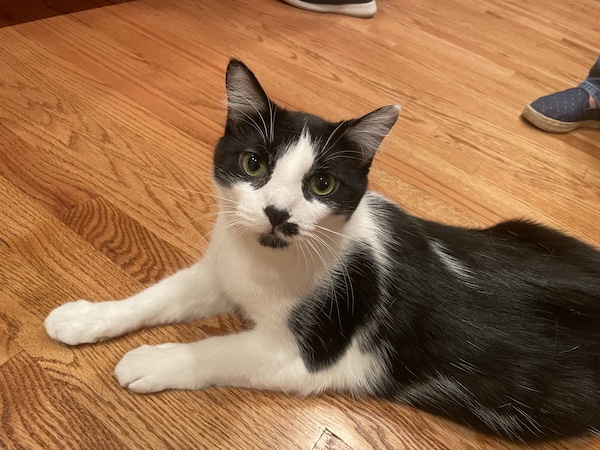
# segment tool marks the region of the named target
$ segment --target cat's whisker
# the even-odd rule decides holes
[[[194,192],[196,193],[214,198],[231,203],[237,205],[239,204],[239,201],[231,199],[221,196],[214,194],[209,193],[205,192],[198,191]]]
[[[330,253],[333,258],[339,253],[329,245],[321,238],[317,234],[312,233],[312,237],[315,241],[315,244],[317,244],[326,251]],[[348,284],[349,276],[345,263],[344,259],[339,259],[338,264],[340,265],[341,271],[342,279],[346,287],[346,292],[349,296],[352,289]],[[341,319],[339,308],[339,301],[337,297],[337,291],[334,290],[332,298],[336,304],[336,308],[338,312],[338,317]],[[331,286],[334,287],[335,285],[333,280],[331,276],[332,271],[329,271]],[[326,266],[327,264],[325,261],[320,252],[316,253],[320,256]],[[349,303],[353,301],[353,293],[352,295],[352,299],[350,299]],[[351,310],[355,309],[352,305]],[[350,307],[350,303],[348,306]]]
[[[304,269],[305,275],[304,280],[306,285],[308,283],[309,271],[309,266],[308,261],[304,247],[305,243],[301,240],[297,241],[297,245],[301,252],[304,260]],[[300,261],[299,257],[297,261]]]
[[[221,229],[225,231],[227,230],[231,230],[235,229],[240,228],[244,231],[245,231],[245,224],[243,221],[239,220],[234,220],[236,221],[230,221],[223,225]]]
[[[340,258],[338,262],[340,266],[341,270],[342,278],[345,284],[349,310],[353,313],[354,311],[354,290],[347,266],[344,258]],[[332,247],[323,240],[317,233],[312,236],[334,255],[340,253]],[[331,238],[335,245],[339,245],[339,243]]]
[[[306,239],[302,241],[307,245],[307,250],[309,255],[311,259],[312,265],[315,269],[315,271],[318,267],[316,264],[315,259],[315,255],[320,256],[318,249],[315,246],[311,239]],[[329,279],[330,277],[331,283],[332,285],[332,281],[331,276],[328,272]],[[323,264],[325,264],[324,261]]]
[[[323,164],[326,164],[334,162],[339,159],[344,160],[353,160],[361,162],[362,162],[366,159],[363,157],[359,157],[349,156],[345,154],[333,154],[323,159]]]
[[[329,228],[324,227],[314,223],[314,227],[318,229],[317,233],[324,237],[326,237],[329,239],[333,239],[327,234],[330,233],[342,237],[351,241],[355,241],[359,240],[358,238],[349,236],[340,232],[338,232]],[[372,252],[380,257],[384,261],[388,259],[390,256],[375,247],[371,246],[369,248]]]
[[[352,237],[348,235],[331,229],[314,223],[314,227],[320,230],[322,230],[328,233],[331,233],[344,238],[353,241],[358,239],[356,237]]]
[[[180,188],[178,187],[149,182],[149,184],[158,187],[165,188],[170,190],[189,193],[193,194],[197,194],[214,198],[236,204],[240,204],[238,201],[221,196],[203,191],[194,190],[186,188]]]
[[[230,228],[231,238],[236,239],[245,231],[242,226],[234,223],[232,227],[228,227],[226,228]],[[217,263],[221,252],[224,245],[227,241],[226,240],[222,240],[218,248],[216,253],[215,260]]]
[[[188,223],[182,226],[176,234],[176,236],[180,236],[184,233],[193,225],[199,220],[206,217],[218,217],[220,216],[225,217],[230,216],[234,216],[238,212],[235,210],[228,210],[226,207],[230,205],[223,205],[223,207],[213,211],[204,212],[196,217],[191,219]],[[208,233],[202,234],[201,237],[203,240],[208,241],[208,235],[210,235],[212,231],[212,226]]]
[[[333,312],[333,302],[337,301],[335,288],[335,284],[330,270],[326,270],[325,273],[329,279],[329,283],[326,283],[327,289],[327,294],[326,299],[328,295],[332,302],[328,316],[330,320]],[[312,262],[314,267],[315,263],[313,255],[317,255],[321,260],[324,266],[324,267],[328,267],[326,263],[312,240],[306,240],[307,245],[313,250],[310,253]],[[327,303],[326,301],[323,301],[320,309],[317,314],[317,316],[323,311]]]
[[[215,210],[208,211],[204,211],[193,218],[185,225],[188,226],[195,223],[199,220],[207,216],[211,217],[213,216],[217,217],[220,215],[228,215],[235,214],[237,211],[234,209],[228,209],[224,207],[219,208],[215,206]]]
[[[331,143],[330,150],[333,150],[338,143],[344,135],[346,131],[345,129],[332,144]],[[360,146],[360,141],[359,144]]]

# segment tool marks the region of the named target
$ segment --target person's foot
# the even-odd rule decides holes
[[[375,0],[283,0],[284,2],[302,9],[318,12],[336,13],[363,18],[368,18],[373,16],[377,9]]]
[[[588,92],[580,87],[576,87],[539,98],[527,106],[522,113],[523,117],[539,128],[545,131],[557,133],[565,133],[580,127],[585,127],[600,128],[600,109]]]

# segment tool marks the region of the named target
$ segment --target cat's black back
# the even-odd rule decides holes
[[[494,432],[509,438],[543,439],[552,435],[572,436],[600,426],[600,254],[590,246],[543,226],[523,221],[504,222],[485,230],[467,230],[411,218],[392,205],[383,205],[388,221],[387,225],[398,240],[389,249],[397,263],[389,288],[398,300],[389,308],[395,326],[381,326],[378,338],[391,341],[395,351],[391,359],[394,380],[384,389],[385,395],[417,405],[427,410],[451,416],[483,431]],[[431,244],[461,266],[458,272],[449,269]]]

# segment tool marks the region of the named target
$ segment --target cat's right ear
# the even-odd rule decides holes
[[[230,59],[226,73],[227,109],[228,107],[227,122],[227,126],[236,128],[240,124],[249,121],[251,117],[257,114],[262,115],[269,111],[270,101],[267,95],[250,69],[242,62],[236,59]]]
[[[366,115],[360,118],[349,121],[350,125],[345,132],[346,137],[358,143],[362,151],[362,157],[369,166],[380,145],[398,119],[400,108],[398,105],[389,105],[377,109]]]

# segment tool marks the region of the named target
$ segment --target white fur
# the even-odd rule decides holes
[[[305,132],[300,139],[291,145],[277,163],[271,178],[265,186],[256,190],[241,182],[230,188],[218,188],[221,209],[210,244],[202,261],[123,301],[92,303],[83,301],[68,303],[52,311],[45,322],[46,330],[52,338],[70,345],[93,342],[120,335],[145,326],[192,320],[230,311],[237,305],[256,324],[252,330],[232,335],[210,338],[188,344],[167,344],[141,347],[126,354],[116,367],[115,374],[121,385],[137,392],[154,392],[166,389],[198,389],[213,385],[223,385],[296,392],[306,395],[327,390],[343,390],[358,394],[371,392],[386,371],[379,355],[361,351],[359,334],[336,364],[317,372],[309,372],[301,356],[298,344],[288,326],[289,312],[301,302],[302,296],[317,285],[359,236],[374,248],[377,259],[383,261],[384,250],[378,242],[377,227],[366,195],[349,222],[330,216],[326,204],[304,198],[301,188],[301,181],[314,162],[314,153],[309,134]],[[270,231],[271,227],[262,209],[269,205],[288,210],[292,220],[300,226],[300,234],[292,239],[288,248],[275,250],[260,246],[257,241],[259,234]]]
[[[446,268],[464,282],[471,287],[476,287],[470,282],[473,278],[473,272],[466,264],[460,261],[452,255],[449,252],[443,243],[436,239],[430,239],[429,242],[433,251],[440,259]]]

